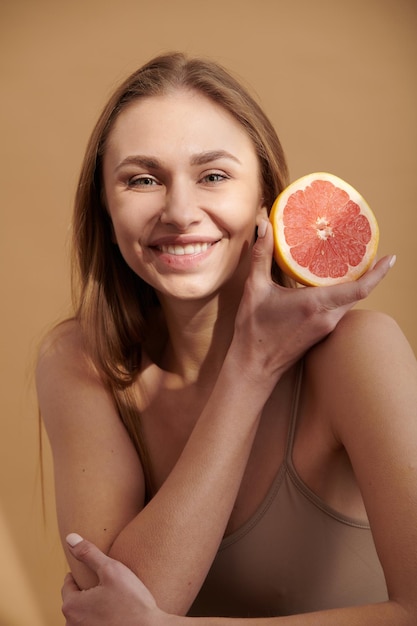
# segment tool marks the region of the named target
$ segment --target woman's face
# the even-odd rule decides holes
[[[226,111],[196,91],[176,91],[170,94],[138,100],[120,114],[108,138],[103,167],[106,202],[113,226],[115,239],[126,262],[137,274],[154,287],[161,296],[185,299],[208,298],[229,284],[243,284],[249,268],[249,252],[254,239],[255,227],[262,215],[267,215],[262,203],[258,159],[252,142],[243,127]]]

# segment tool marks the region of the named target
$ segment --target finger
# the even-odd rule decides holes
[[[100,580],[100,569],[109,563],[112,559],[106,555],[96,546],[92,543],[83,539],[80,535],[73,533],[66,537],[66,541],[69,547],[71,554],[79,561],[88,566],[91,570],[97,574]]]
[[[373,268],[369,270],[362,276],[355,281],[337,284],[331,286],[314,288],[321,291],[321,302],[325,308],[331,310],[344,307],[347,310],[353,306],[358,302],[366,298],[381,281],[395,262],[395,256],[386,256],[378,261]]]
[[[80,590],[73,577],[71,573],[68,573],[65,577],[63,585],[61,591],[61,595],[63,599],[69,594],[73,592],[81,591]]]
[[[252,278],[261,275],[270,279],[271,273],[271,267],[273,247],[273,235],[272,226],[268,219],[263,219],[258,227],[258,236],[253,247],[251,272]]]
[[[395,265],[397,258],[395,254],[385,256],[377,261],[373,263],[370,269],[364,276],[373,270],[377,269],[383,273],[384,275]]]
[[[396,259],[395,254],[390,256],[386,256],[381,259],[363,275],[356,281],[357,294],[357,301],[365,298],[373,291],[386,275],[390,269],[394,266]]]

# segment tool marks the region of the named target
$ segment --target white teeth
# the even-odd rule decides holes
[[[189,255],[198,254],[204,252],[209,248],[211,244],[207,243],[197,243],[193,244],[186,244],[185,246],[179,245],[163,245],[159,248],[162,252],[174,255]]]

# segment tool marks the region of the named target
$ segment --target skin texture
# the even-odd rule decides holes
[[[82,622],[114,624],[155,626],[198,621],[184,617],[200,589],[224,534],[237,529],[250,517],[265,496],[282,460],[271,441],[285,441],[295,364],[306,354],[300,421],[294,448],[294,463],[302,479],[319,497],[342,513],[370,521],[391,598],[386,604],[292,618],[270,618],[276,624],[415,624],[417,559],[410,547],[417,542],[417,456],[414,444],[417,436],[417,373],[414,355],[395,323],[384,315],[349,310],[370,293],[388,272],[393,258],[385,258],[356,282],[321,288],[287,289],[272,282],[270,272],[274,237],[263,205],[256,154],[244,130],[222,109],[195,92],[181,91],[136,102],[120,115],[111,133],[104,160],[105,200],[113,225],[114,239],[129,266],[158,292],[169,336],[163,345],[148,346],[135,388],[154,473],[156,492],[146,507],[143,468],[108,393],[85,353],[77,321],[59,326],[42,347],[37,374],[39,400],[54,456],[58,519],[72,572],[63,587],[64,609],[68,626]],[[198,254],[176,256],[163,246],[203,243],[213,244]],[[89,539],[72,549],[65,544],[65,535],[74,531]],[[197,623],[223,624],[231,620],[208,619]]]

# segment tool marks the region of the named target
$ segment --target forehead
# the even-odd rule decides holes
[[[157,150],[169,151],[170,147],[177,149],[187,147],[190,151],[211,150],[222,148],[251,154],[257,159],[253,142],[246,130],[230,112],[201,93],[191,90],[177,90],[166,94],[142,98],[132,102],[118,116],[108,136],[105,153],[122,156],[127,152],[134,154],[139,148],[141,152]]]

